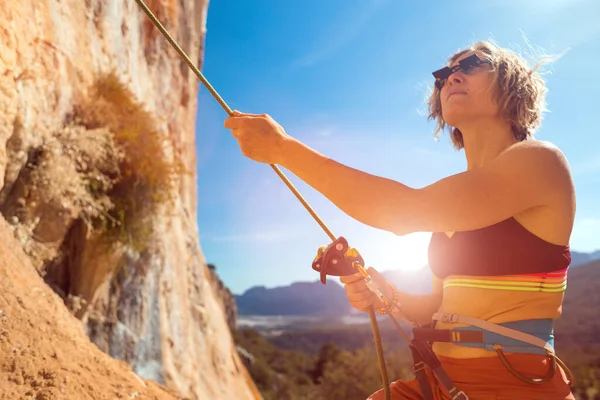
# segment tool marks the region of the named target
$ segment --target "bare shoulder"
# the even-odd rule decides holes
[[[522,142],[516,143],[504,151],[503,155],[513,157],[524,157],[531,161],[551,161],[553,160],[568,167],[567,159],[562,151],[557,146],[550,142],[542,140],[526,140]]]
[[[533,207],[514,215],[518,222],[531,232],[545,240],[557,244],[565,244],[569,242],[576,209],[576,199],[573,179],[567,159],[563,152],[555,145],[546,141],[530,140],[515,144],[505,151],[500,158],[506,157],[500,164],[512,170],[512,176],[519,175],[525,178],[527,182],[527,189],[532,193],[537,193],[543,198],[539,207]]]
[[[557,146],[550,142],[537,140],[527,140],[513,145],[504,151],[490,166],[491,175],[503,175],[505,180],[520,181],[521,185],[517,186],[524,192],[537,197],[540,205],[550,206],[552,209],[569,211],[574,208],[575,197],[574,182],[566,156]]]
[[[509,167],[519,169],[526,168],[529,173],[537,173],[542,175],[554,175],[554,177],[559,179],[564,178],[570,179],[570,168],[566,157],[562,151],[557,146],[550,142],[538,140],[529,140],[517,143],[511,146],[498,157],[497,161]]]

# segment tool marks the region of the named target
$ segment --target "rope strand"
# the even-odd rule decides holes
[[[233,116],[233,111],[194,64],[186,53],[178,44],[163,25],[142,0],[136,0],[136,2],[177,52],[212,95],[227,113],[229,116]],[[333,233],[311,207],[292,183],[283,173],[277,165],[269,164],[286,185],[293,193],[310,214],[326,233],[332,241],[337,238]]]
[[[233,115],[233,111],[194,64],[189,57],[173,38],[157,18],[142,0],[135,0],[136,2],[186,63],[230,117]],[[371,307],[368,311],[371,322],[373,333],[383,384],[386,400],[390,400],[389,380],[381,343],[381,339],[374,311]],[[333,242],[337,238],[307,202],[293,184],[283,173],[277,165],[269,164],[277,174]],[[393,317],[390,313],[390,318],[395,322]]]

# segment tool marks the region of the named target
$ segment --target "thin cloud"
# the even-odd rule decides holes
[[[571,8],[577,5],[588,3],[591,1],[587,0],[529,0],[525,2],[518,0],[489,0],[482,3],[482,4],[490,8],[500,7],[505,8],[517,8],[524,11],[533,12],[537,14],[554,14],[563,11],[567,8]]]
[[[242,234],[230,235],[202,235],[202,240],[218,243],[270,243],[286,241],[299,235],[291,231],[259,231],[257,232],[251,232]]]
[[[577,177],[593,174],[600,174],[600,155],[597,156],[592,157],[585,160],[576,164],[572,167],[574,176]]]
[[[332,23],[334,29],[322,35],[319,41],[319,46],[315,48],[310,52],[292,61],[289,68],[295,69],[309,67],[318,63],[330,55],[340,50],[351,43],[361,32],[370,20],[389,0],[373,0],[365,2],[365,6],[363,10],[358,10],[349,17]]]
[[[600,228],[600,218],[585,218],[581,220],[580,219],[579,224],[583,227],[585,227]]]
[[[571,243],[577,246],[572,246],[573,250],[587,252],[596,251],[600,247],[600,243],[598,239],[600,236],[600,218],[595,216],[591,216],[589,217],[577,218],[574,225],[571,239]]]
[[[419,107],[415,109],[416,114],[421,117],[427,118],[429,114],[428,107],[428,101],[433,89],[433,77],[426,79],[420,79],[414,83],[413,88],[414,91],[422,101]]]
[[[480,4],[485,13],[509,12],[514,17],[521,17],[530,20],[528,31],[532,34],[548,38],[550,43],[564,55],[565,48],[571,48],[580,46],[590,41],[595,40],[600,36],[600,25],[596,23],[596,16],[600,10],[598,0],[531,0],[527,1],[515,0],[488,0]],[[561,26],[560,35],[556,35],[555,32],[548,33],[548,26]]]
[[[327,127],[317,131],[317,135],[323,137],[330,137],[334,134],[335,130],[335,128],[333,127]]]

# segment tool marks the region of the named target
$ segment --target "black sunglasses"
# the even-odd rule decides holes
[[[477,54],[474,54],[460,61],[457,66],[451,67],[445,67],[436,71],[432,73],[435,79],[435,84],[439,91],[441,90],[445,83],[448,77],[459,70],[465,74],[468,74],[471,69],[480,65],[485,64],[489,64],[490,61],[480,59]]]

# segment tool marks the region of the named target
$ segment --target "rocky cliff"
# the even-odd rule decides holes
[[[12,230],[4,220],[0,218],[0,302],[0,399],[81,400],[110,399],[133,399],[174,400],[179,398],[174,392],[160,387],[152,381],[140,379],[125,362],[115,360],[102,352],[92,344],[82,329],[81,323],[68,312],[62,299],[45,284],[14,237]]]
[[[91,339],[102,351],[129,364],[138,375],[151,379],[193,399],[259,398],[235,350],[225,315],[210,282],[210,275],[200,248],[196,218],[195,134],[194,129],[198,83],[195,77],[132,0],[10,0],[0,3],[0,210],[30,262],[51,288],[60,296]],[[149,0],[145,1],[193,60],[202,63],[207,0]],[[38,321],[33,320],[30,328],[36,329]]]
[[[216,267],[212,264],[207,264],[208,269],[210,272],[210,280],[212,288],[218,299],[219,303],[222,307],[226,317],[228,325],[231,331],[237,330],[237,319],[238,311],[235,297],[231,291],[222,281],[216,271]]]

